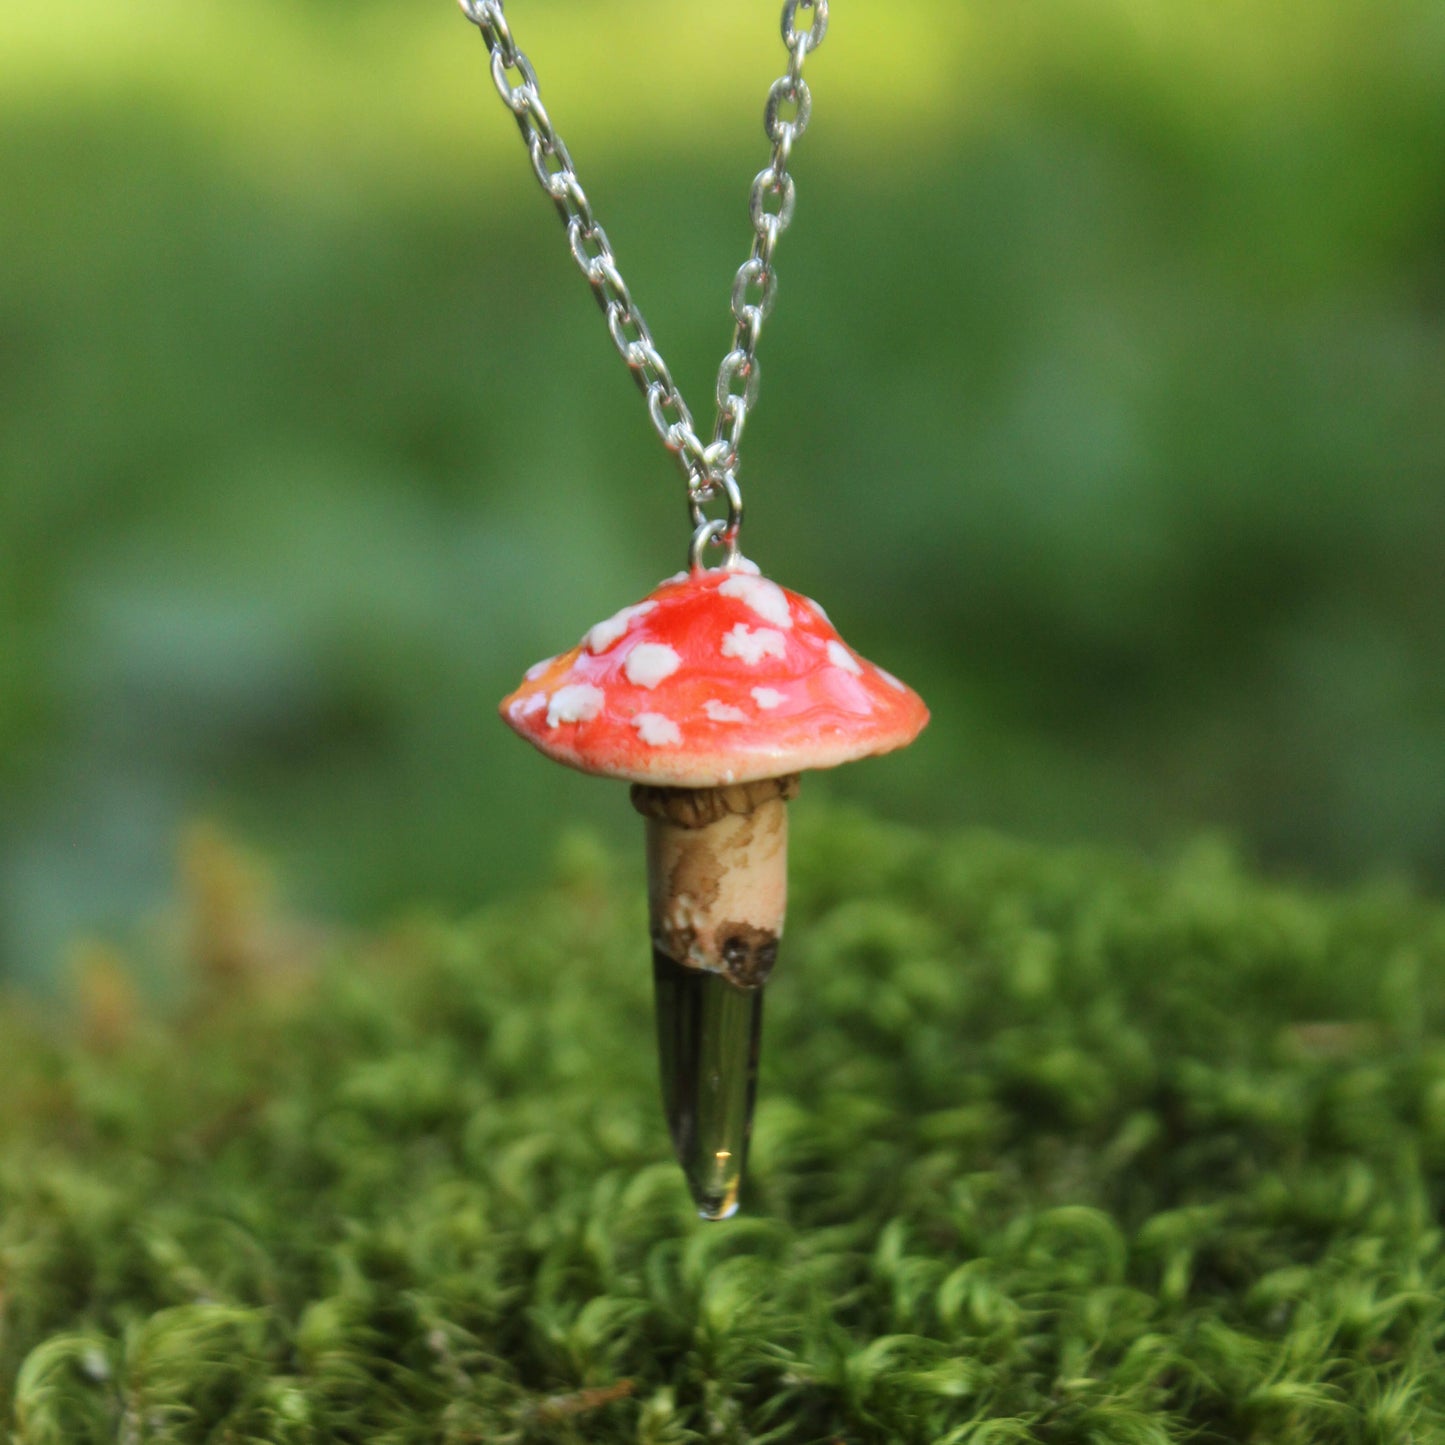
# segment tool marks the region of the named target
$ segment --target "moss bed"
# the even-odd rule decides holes
[[[583,844],[570,847],[549,890],[458,924],[414,920],[372,940],[309,938],[249,916],[220,853],[197,865],[187,1001],[166,1012],[136,1009],[120,965],[93,957],[75,1019],[56,1027],[15,999],[0,1006],[0,1415],[22,1445],[100,1442],[1060,1442],[1421,1442],[1445,1438],[1440,1210],[1445,1173],[1445,910],[1390,885],[1331,896],[1251,880],[1224,847],[1201,843],[1165,867],[1110,853],[1046,850],[979,835],[929,836],[801,808],[790,938],[769,995],[761,1099],[743,1217],[717,1226],[695,1220],[660,1121],[639,873]]]

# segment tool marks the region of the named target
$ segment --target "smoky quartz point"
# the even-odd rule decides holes
[[[736,1213],[752,1127],[762,1026],[763,986],[741,987],[722,974],[680,964],[656,948],[653,957],[659,1055],[663,1101],[674,1148],[700,1215],[707,1220],[723,1220]]]

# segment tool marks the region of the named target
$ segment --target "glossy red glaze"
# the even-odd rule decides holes
[[[711,569],[664,582],[642,603],[593,629],[578,647],[532,669],[527,680],[500,705],[502,718],[548,756],[583,771],[668,786],[716,786],[823,768],[905,746],[928,722],[928,709],[913,690],[846,648],[815,602],[747,573]]]

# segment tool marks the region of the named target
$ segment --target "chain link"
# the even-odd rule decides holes
[[[480,31],[489,52],[491,73],[498,93],[515,118],[540,185],[553,202],[564,225],[571,254],[603,312],[612,340],[642,393],[655,430],[684,472],[694,533],[690,555],[695,567],[708,545],[726,546],[729,563],[736,560],[743,507],[738,481],[739,449],[746,422],[759,397],[760,371],[757,350],[761,329],[775,302],[777,279],[773,259],[778,239],[792,221],[796,192],[788,166],[794,144],[808,126],[812,100],[802,72],[807,57],[826,37],[829,0],[784,0],[780,29],[788,55],[787,72],[769,88],[763,124],[772,148],[770,162],[751,183],[748,206],[754,237],[749,257],[734,276],[730,306],[735,324],[732,343],[719,368],[715,390],[716,414],[710,445],[703,444],[690,411],[618,267],[613,250],[576,175],[573,163],[540,98],[536,71],[513,37],[500,0],[459,0],[464,14]],[[704,508],[721,494],[729,515],[709,521]]]

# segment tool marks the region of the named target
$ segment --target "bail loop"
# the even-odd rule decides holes
[[[705,496],[702,488],[689,494],[689,511],[694,527],[689,547],[688,563],[691,571],[706,570],[705,554],[710,545],[727,549],[721,566],[728,570],[735,569],[740,560],[738,540],[743,519],[743,501],[740,487],[733,471],[727,470],[717,477],[709,480]],[[703,509],[706,501],[711,499],[719,487],[725,493],[728,506],[727,518],[708,519]]]

